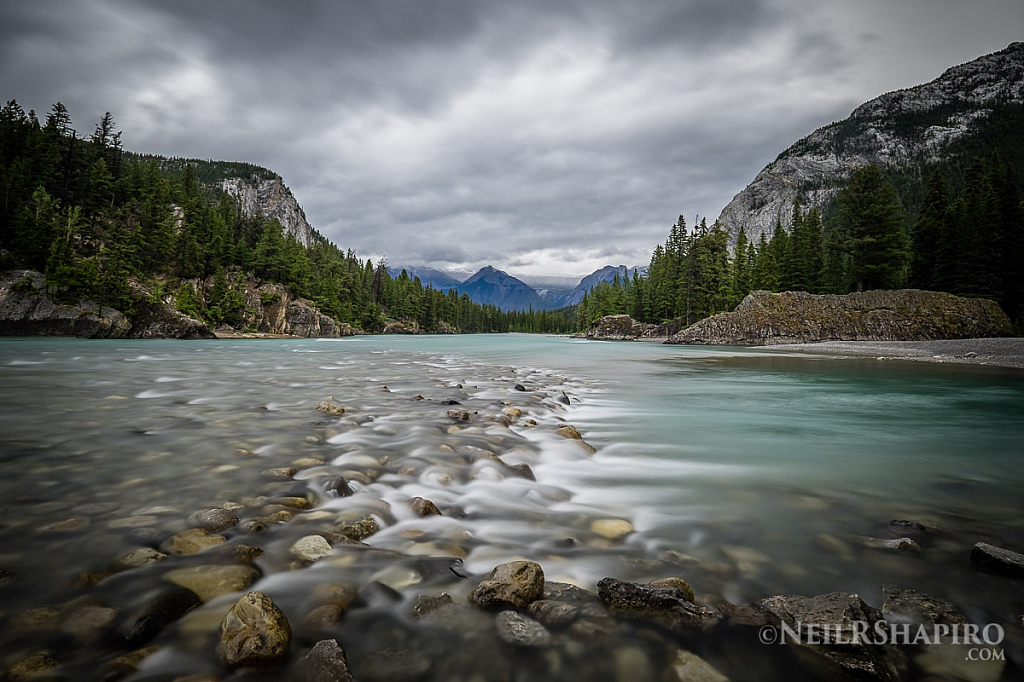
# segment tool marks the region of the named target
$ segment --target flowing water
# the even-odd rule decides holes
[[[592,589],[605,575],[638,582],[674,575],[685,577],[702,605],[754,602],[772,595],[851,591],[880,608],[882,583],[895,583],[949,600],[975,623],[1000,623],[1007,629],[1005,680],[1021,671],[1021,580],[977,572],[967,557],[975,541],[1024,550],[1024,372],[868,359],[848,360],[764,351],[596,342],[536,335],[361,338],[327,340],[156,341],[0,340],[0,612],[0,644],[5,666],[42,649],[60,663],[59,679],[98,679],[125,650],[112,629],[152,598],[169,570],[221,563],[214,549],[107,576],[112,559],[139,546],[157,547],[190,525],[189,514],[210,507],[233,507],[244,521],[258,517],[271,526],[258,534],[226,529],[227,546],[259,545],[257,588],[271,596],[294,624],[297,651],[317,634],[298,626],[326,584],[363,591],[333,630],[353,663],[384,646],[419,647],[434,657],[431,679],[471,679],[472,665],[447,653],[466,634],[425,635],[406,614],[418,594],[450,593],[459,601],[494,565],[518,558],[540,562],[548,579]],[[161,633],[136,679],[171,679],[198,672],[222,674],[213,651],[218,623],[238,593],[215,596]],[[758,649],[753,631],[748,642],[689,643],[733,680],[769,679],[790,662]],[[305,568],[288,551],[301,536],[335,530],[368,514],[382,527],[359,549],[336,543],[332,554]],[[570,662],[527,663],[507,652],[480,650],[474,655],[503,661],[513,679],[594,677]],[[928,529],[913,535],[920,552],[868,548],[863,538],[904,537],[893,519],[916,521]],[[85,606],[117,609],[114,620],[91,629],[67,625]],[[409,507],[411,497],[432,499],[443,514],[419,519]],[[644,679],[624,653],[606,678]],[[356,493],[340,498],[324,493],[324,483],[340,473]],[[634,530],[618,538],[593,523],[606,519],[628,521]],[[578,428],[589,447],[554,433],[567,422]],[[346,408],[340,417],[315,410],[328,395]],[[512,406],[523,413],[510,427],[490,419]],[[293,466],[293,480],[272,480],[265,470]],[[469,423],[449,418],[449,408],[476,411]],[[316,506],[308,510],[288,508],[298,496]],[[510,467],[527,464],[535,480]]]

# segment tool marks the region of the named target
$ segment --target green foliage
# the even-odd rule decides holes
[[[186,282],[176,291],[174,296],[176,309],[194,318],[201,319],[202,300],[197,292],[195,287],[190,283]]]

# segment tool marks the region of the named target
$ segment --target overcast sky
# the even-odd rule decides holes
[[[716,217],[727,202],[785,147],[820,126],[848,115],[856,105],[881,93],[931,80],[947,68],[1024,39],[1024,3],[1019,0],[513,0],[184,1],[96,0],[3,0],[0,4],[0,95],[44,115],[58,99],[68,106],[78,131],[89,134],[104,111],[112,111],[127,147],[140,152],[254,162],[282,175],[315,227],[338,244],[369,258],[387,254],[390,263],[470,272],[488,263],[532,281],[544,277],[580,277],[606,264],[644,264],[678,215]]]

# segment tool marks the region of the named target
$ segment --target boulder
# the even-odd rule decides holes
[[[478,606],[487,608],[500,607],[524,608],[530,603],[540,598],[544,591],[544,573],[540,565],[529,561],[514,561],[496,566],[487,579],[478,584],[469,597],[470,602]]]
[[[655,328],[654,324],[638,323],[628,315],[620,314],[602,317],[590,324],[586,333],[586,338],[592,340],[634,340],[652,332]]]
[[[254,591],[242,596],[228,611],[221,623],[217,653],[224,665],[232,669],[240,667],[264,668],[282,663],[287,657],[291,639],[291,631],[287,619],[274,602],[265,593]]]
[[[863,602],[858,595],[850,593],[830,593],[811,597],[779,595],[761,600],[761,607],[777,628],[784,623],[799,634],[797,638],[788,637],[786,641],[816,655],[815,660],[835,677],[844,676],[851,679],[893,682],[901,678],[899,670],[903,662],[900,652],[893,647],[873,644],[870,639],[864,641],[856,636],[858,623],[868,623],[868,632],[872,633],[876,623],[883,620],[882,613]],[[830,626],[827,631],[822,628],[823,623]]]

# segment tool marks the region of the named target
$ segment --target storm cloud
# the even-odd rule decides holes
[[[487,263],[529,278],[578,277],[606,264],[643,264],[678,215],[716,217],[721,208],[785,147],[817,127],[844,117],[859,103],[886,91],[926,82],[950,66],[1005,47],[1024,25],[1024,6],[1017,0],[918,0],[849,2],[802,0],[493,1],[447,0],[428,2],[377,0],[278,2],[227,1],[13,0],[0,5],[0,95],[44,114],[58,99],[68,106],[78,131],[86,134],[109,109],[132,151],[256,162],[284,176],[314,226],[340,246],[399,265],[425,265],[467,273]]]

